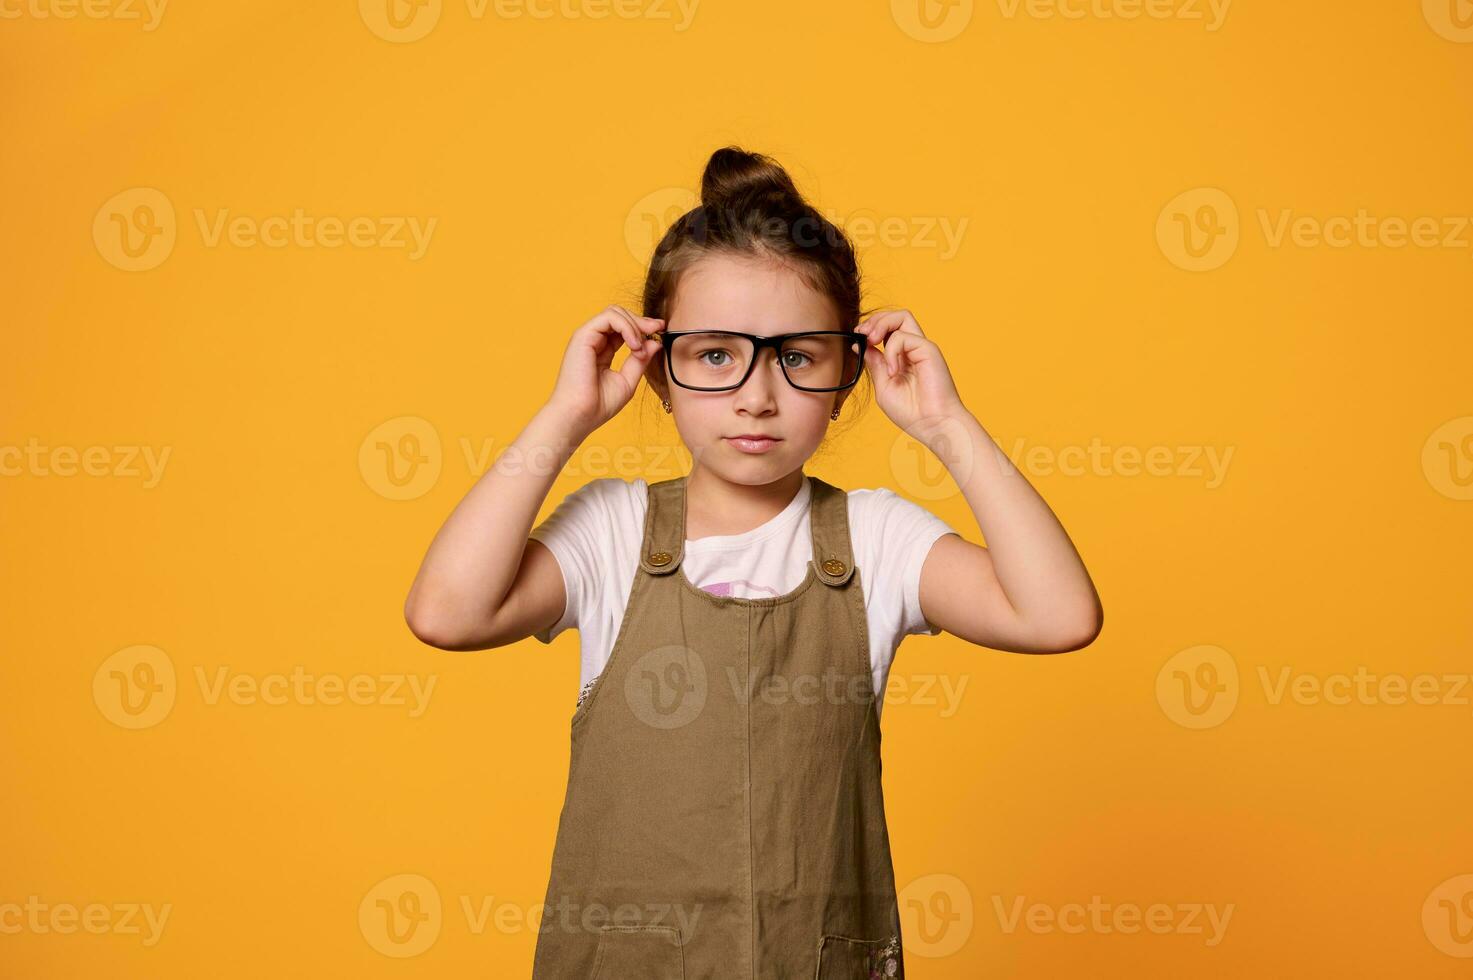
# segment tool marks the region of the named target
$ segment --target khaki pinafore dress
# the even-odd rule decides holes
[[[896,980],[903,977],[901,932],[881,786],[881,741],[859,570],[853,564],[845,492],[809,475],[812,554],[803,582],[786,595],[751,599],[714,595],[693,585],[680,570],[685,534],[685,476],[650,485],[640,562],[610,660],[571,716],[571,765],[533,963],[533,980]]]

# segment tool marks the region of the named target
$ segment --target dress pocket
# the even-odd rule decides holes
[[[679,932],[674,926],[623,926],[607,925],[601,927],[591,980],[685,980],[684,961]]]
[[[821,937],[816,980],[903,980],[904,970],[899,936],[870,940],[865,940],[826,934]]]

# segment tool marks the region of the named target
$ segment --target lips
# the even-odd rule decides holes
[[[760,453],[768,451],[781,441],[779,438],[757,434],[747,434],[738,436],[725,437],[726,441],[739,450],[748,453]]]

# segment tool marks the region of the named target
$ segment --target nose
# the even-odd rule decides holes
[[[781,368],[777,361],[776,351],[769,349],[760,352],[747,380],[736,392],[735,406],[738,411],[750,414],[767,414],[776,408],[775,392],[778,385],[788,383],[781,375]]]

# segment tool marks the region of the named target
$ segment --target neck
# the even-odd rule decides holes
[[[759,526],[774,517],[789,505],[799,493],[806,476],[801,468],[770,483],[751,485],[730,482],[696,462],[686,481],[686,537],[693,540],[709,536],[740,534]]]

